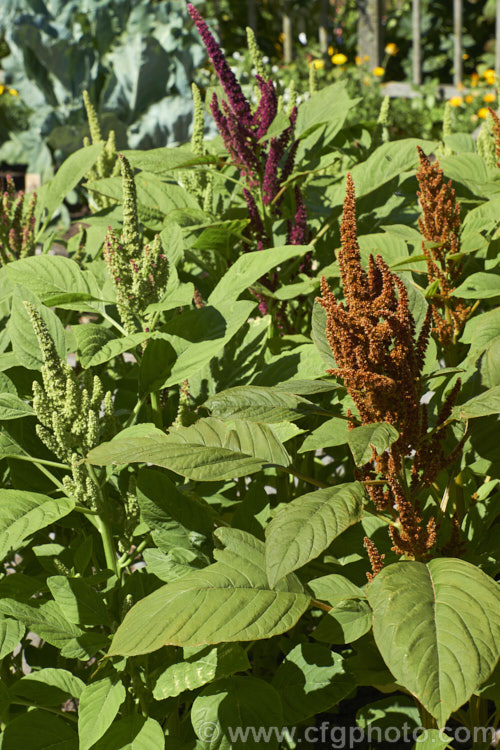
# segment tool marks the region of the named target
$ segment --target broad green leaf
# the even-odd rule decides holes
[[[42,304],[39,298],[29,290],[18,285],[14,291],[13,295],[11,315],[8,325],[8,329],[12,344],[13,350],[20,364],[28,369],[40,370],[44,362],[43,356],[40,347],[27,311],[23,303],[27,301],[33,304],[46,324],[50,334],[54,341],[58,356],[65,361],[66,357],[66,341],[64,329],[60,320],[52,310]]]
[[[1,598],[0,603],[0,612],[21,621],[30,630],[52,645],[62,650],[70,642],[84,635],[84,631],[67,620],[55,602],[50,600],[37,607],[28,605],[9,598]]]
[[[326,329],[327,317],[326,312],[322,306],[315,300],[313,306],[311,337],[322,358],[329,369],[335,368],[336,364],[329,344],[326,337]]]
[[[254,422],[277,423],[284,421],[293,421],[317,410],[317,407],[308,400],[291,393],[273,391],[269,388],[257,386],[240,386],[215,394],[203,405],[212,412],[213,416],[224,420],[235,419],[241,419]]]
[[[361,686],[372,685],[390,685],[394,691],[395,688],[395,681],[394,677],[388,669],[378,649],[374,640],[372,630],[358,639],[352,647],[356,652],[347,659],[348,668],[355,676],[356,684]]]
[[[235,421],[229,425],[214,418],[201,419],[191,426],[172,428],[168,435],[150,425],[147,432],[131,428],[124,430],[109,442],[102,444],[88,453],[87,461],[98,465],[123,464],[143,462],[166,468],[197,481],[213,481],[247,475],[259,470],[264,463],[286,467],[291,462],[288,454],[269,426],[258,423]]]
[[[64,256],[41,255],[18,260],[7,265],[9,277],[13,284],[19,284],[23,285],[39,296],[42,301],[49,306],[56,306],[60,303],[100,301],[102,296],[95,277],[87,271],[82,271],[76,262]],[[85,309],[85,303],[78,308]],[[90,304],[89,309],[94,307]]]
[[[297,498],[283,507],[274,517],[266,530],[266,566],[270,585],[273,586],[287,574],[301,567],[319,555],[343,531],[360,520],[363,514],[363,502],[364,490],[361,484],[355,482],[318,490]]]
[[[0,459],[7,458],[14,458],[20,455],[25,457],[26,453],[22,447],[5,431],[0,431]]]
[[[446,177],[452,180],[454,184],[459,183],[465,186],[477,197],[487,197],[500,193],[500,184],[494,180],[496,176],[495,172],[487,167],[482,157],[478,154],[464,153],[443,157],[440,160],[440,165]]]
[[[298,258],[312,248],[308,246],[292,245],[288,246],[278,247],[241,254],[224,275],[209,297],[209,303],[215,305],[237,299],[240,294],[251,286],[270,270],[292,258]]]
[[[17,551],[25,540],[35,532],[51,524],[70,513],[75,504],[74,500],[66,497],[52,498],[42,494],[12,489],[0,489],[0,558],[4,559],[11,551]]]
[[[175,697],[185,691],[194,690],[208,683],[231,675],[237,672],[249,670],[250,666],[246,652],[239,644],[229,643],[206,648],[191,655],[185,653],[183,660],[168,667],[159,677],[154,687],[153,694],[156,700],[163,700],[169,697]]]
[[[316,126],[322,123],[327,123],[329,127],[328,134],[332,139],[343,125],[349,109],[357,102],[350,98],[343,82],[340,81],[322,88],[299,106],[294,136],[298,138],[303,137]]]
[[[419,710],[411,696],[396,694],[375,702],[366,704],[359,709],[356,714],[356,723],[368,737],[375,738],[383,743],[386,738],[396,741],[398,731],[405,746],[409,735],[405,736],[404,732],[410,732],[410,736],[416,738],[418,734],[415,730],[421,726]]]
[[[465,420],[500,413],[500,385],[486,391],[464,403],[454,407],[451,416],[454,419],[459,420],[463,419]]]
[[[264,544],[244,531],[220,527],[214,534],[226,547],[213,553],[218,561],[200,571],[195,571],[147,596],[130,610],[114,635],[109,654],[131,655],[153,652],[165,645],[196,646],[236,641],[259,640],[285,632],[293,627],[309,605],[310,599],[295,576],[291,575],[279,582],[275,589],[270,589],[265,569]]]
[[[77,346],[77,350],[82,367],[88,368],[93,357],[100,352],[107,345],[117,340],[112,330],[101,325],[89,323],[78,325],[74,325],[70,328],[75,337]]]
[[[110,678],[104,678],[87,685],[81,694],[79,705],[78,730],[80,742],[80,750],[87,750],[99,740],[113,722],[126,696],[125,686],[120,682],[113,683]]]
[[[196,199],[181,186],[171,182],[165,182],[152,173],[148,172],[142,172],[135,177],[137,197],[137,206],[140,219],[145,221],[156,220],[163,223],[170,213],[182,208],[199,209]],[[121,204],[123,199],[122,190],[122,177],[109,177],[86,183],[86,187],[91,191],[111,198]]]
[[[282,383],[278,383],[272,386],[272,391],[279,392],[283,391],[297,395],[310,395],[332,391],[334,391],[343,388],[339,384],[333,381],[317,380],[308,380],[294,379]]]
[[[17,395],[17,391],[16,387],[11,378],[6,375],[0,368],[0,394],[10,394]]]
[[[155,148],[144,150],[125,150],[122,152],[130,162],[131,166],[138,169],[153,173],[161,173],[176,169],[187,168],[190,166],[211,164],[217,162],[216,157],[209,155],[199,156],[193,153],[189,147],[185,145],[175,147],[167,147]]]
[[[75,335],[80,359],[82,366],[86,368],[95,367],[105,363],[127,351],[133,350],[149,338],[150,334],[146,332],[140,332],[117,338],[113,334],[110,330],[96,324],[88,323],[86,324],[72,326],[72,330]]]
[[[255,302],[241,301],[220,305],[216,308],[209,306],[199,309],[186,311],[172,320],[153,336],[147,347],[141,362],[139,373],[139,380],[141,391],[152,391],[175,385],[198,372],[222,352],[225,346],[247,321],[248,317],[255,308]]]
[[[80,578],[69,578],[62,575],[47,577],[47,584],[52,595],[67,619],[72,623],[88,626],[96,625],[101,626],[111,624],[108,609],[101,595]]]
[[[346,598],[340,601],[328,612],[322,617],[314,631],[313,636],[317,640],[335,644],[345,644],[354,642],[367,633],[372,628],[372,612],[366,601]]]
[[[453,291],[454,296],[460,297],[466,299],[482,299],[500,296],[500,275],[489,273],[478,272],[468,276],[464,282]]]
[[[43,668],[24,676],[10,687],[10,694],[36,705],[53,706],[58,706],[65,702],[70,697],[79,699],[81,694],[85,687],[85,683],[66,669]]]
[[[204,567],[203,560],[197,552],[192,549],[181,547],[170,548],[167,554],[156,548],[149,548],[144,550],[143,557],[149,572],[157,576],[160,580],[170,583],[183,576],[191,572],[195,568],[199,568]],[[158,536],[156,540],[158,543]]]
[[[421,146],[426,153],[431,153],[436,146],[436,142],[409,138],[401,140],[385,143],[380,146],[364,161],[357,164],[350,170],[354,182],[356,197],[360,198],[371,193],[400,174],[417,166],[418,158],[417,145]],[[337,183],[325,192],[330,205],[339,206],[343,204],[345,193],[345,177],[341,183]]]
[[[145,718],[136,714],[132,714],[116,720],[109,728],[101,739],[93,746],[93,750],[165,750],[165,734],[160,724],[152,718]]]
[[[20,750],[20,748],[28,748],[32,750],[79,750],[78,736],[71,726],[69,722],[44,710],[36,709],[21,714],[8,723],[3,729],[1,746],[2,750]]]
[[[58,169],[55,176],[47,183],[42,206],[47,212],[47,219],[51,217],[56,209],[59,207],[63,200],[88,172],[98,159],[104,147],[104,143],[99,143],[78,150],[70,155]]]
[[[2,659],[13,651],[24,635],[25,631],[25,626],[17,620],[10,618],[0,618],[0,659]]]
[[[371,253],[374,256],[381,255],[386,263],[391,266],[401,260],[408,259],[408,248],[406,243],[403,238],[396,234],[387,232],[372,234],[358,236],[358,242],[363,266],[366,267],[368,263],[368,258]],[[425,263],[422,268],[425,270]]]
[[[302,453],[313,450],[343,445],[347,443],[348,429],[348,424],[347,420],[340,418],[332,418],[324,423],[314,430],[307,436],[298,452]]]
[[[33,416],[34,412],[31,406],[16,395],[9,393],[0,393],[0,421],[16,419],[28,416]]]
[[[422,730],[412,749],[413,750],[445,750],[452,747],[451,742],[453,741],[453,737],[446,734],[443,730],[431,729],[422,729]]]
[[[371,460],[372,456],[372,447],[380,455],[395,442],[399,438],[399,433],[396,428],[389,424],[382,422],[377,423],[362,425],[347,432],[347,442],[351,450],[355,462],[357,466],[362,466]]]
[[[336,705],[355,689],[354,677],[350,674],[342,657],[324,646],[312,643],[300,643],[291,650],[277,669],[271,684],[279,693],[283,706],[285,724],[293,725],[317,714],[325,712]]]
[[[452,712],[462,706],[494,669],[500,654],[500,590],[498,584],[478,568],[463,560],[451,558],[436,558],[426,564],[419,562],[399,562],[385,567],[367,587],[366,593],[373,612],[373,629],[375,640],[384,660],[398,682],[413,694],[437,721],[439,727],[443,727]]]
[[[208,507],[189,495],[181,493],[166,474],[149,468],[145,468],[140,470],[137,476],[137,497],[142,521],[152,530],[179,535],[178,543],[171,546],[191,547],[191,541],[195,541],[198,547],[204,538],[210,538],[213,528],[213,519],[208,511]],[[154,534],[155,543],[160,546],[157,538]]]
[[[279,728],[283,725],[283,713],[279,694],[267,681],[251,676],[233,676],[219,681],[206,687],[194,701],[191,711],[191,721],[196,734],[203,743],[205,750],[252,750],[263,747],[273,750],[278,750],[278,739],[274,732],[270,730],[270,739],[254,738],[252,731],[242,739],[233,733],[239,729],[244,732],[246,728],[254,729]]]
[[[336,574],[331,574],[312,580],[308,584],[317,599],[328,603],[333,606],[342,601],[348,599],[362,599],[366,598],[364,591],[344,576]]]

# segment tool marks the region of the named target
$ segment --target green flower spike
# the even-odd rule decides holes
[[[133,171],[125,157],[120,155],[122,174],[123,204],[123,230],[119,241],[110,227],[108,231],[104,253],[104,258],[110,272],[117,294],[117,307],[124,326],[129,334],[138,330],[136,319],[140,319],[143,328],[147,328],[151,318],[144,315],[148,305],[159,300],[165,291],[168,278],[168,264],[166,256],[162,252],[161,241],[157,234],[152,243],[143,247],[143,242],[139,227],[136,191]]]
[[[261,76],[265,81],[269,77],[267,76],[263,60],[262,53],[258,45],[254,32],[250,27],[246,27],[247,43],[248,48],[252,61],[254,67],[255,67],[257,75]]]

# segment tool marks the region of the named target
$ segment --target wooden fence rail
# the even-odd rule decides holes
[[[358,20],[358,53],[361,58],[368,56],[374,67],[381,64],[384,56],[384,45],[382,20],[383,12],[383,0],[356,0],[359,15]],[[464,0],[453,0],[452,4],[453,12],[453,59],[449,61],[453,66],[453,84],[455,88],[463,82],[463,54]],[[422,82],[422,63],[421,0],[412,0],[412,83],[419,86]],[[293,21],[289,0],[284,0],[282,29],[284,37],[283,50],[284,62],[292,62],[294,48]],[[328,46],[328,14],[330,6],[329,0],[319,0],[318,38],[321,54],[326,57]],[[496,0],[495,37],[496,41],[495,68],[498,83],[500,79],[500,0]],[[254,28],[256,21],[256,0],[248,0],[248,22]]]

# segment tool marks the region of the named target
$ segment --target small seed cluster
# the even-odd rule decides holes
[[[36,193],[32,193],[28,201],[23,191],[16,193],[14,181],[10,175],[6,177],[6,183],[2,192],[0,206],[0,267],[11,261],[33,255],[35,250],[35,225]]]

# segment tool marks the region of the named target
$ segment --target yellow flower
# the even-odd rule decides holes
[[[330,56],[334,55],[334,50],[333,46],[330,45],[328,48],[328,55]]]
[[[363,59],[366,63],[367,62],[370,60],[370,56],[368,55],[364,55]]]
[[[362,64],[362,58],[358,55],[356,55],[355,58],[355,64],[359,66],[360,65]]]
[[[285,39],[285,35],[283,32],[279,34],[278,38],[279,42],[283,43]]]
[[[461,91],[464,89],[464,85],[460,80],[457,84],[457,88],[460,92]]]
[[[449,103],[450,106],[455,107],[461,106],[463,102],[463,98],[459,96],[454,96],[450,98]]]
[[[469,55],[467,53],[463,53],[462,57],[463,59],[464,60],[465,60],[469,59]]]
[[[474,98],[474,96],[470,94],[469,94],[465,96],[465,102],[469,104],[473,102]]]
[[[486,78],[495,76],[495,71],[492,69],[488,69],[484,71],[483,71],[482,75]]]
[[[344,65],[347,61],[348,60],[347,56],[341,53],[336,53],[338,54],[334,54],[331,58],[331,62],[335,65]]]
[[[473,72],[471,76],[471,86],[473,87],[477,87],[478,83],[479,77],[478,73],[474,72]]]
[[[488,113],[488,108],[484,107],[483,107],[478,110],[477,114],[479,118],[484,119],[487,117]]]
[[[385,50],[386,54],[393,56],[397,55],[399,49],[395,43],[389,43],[385,46]]]
[[[0,84],[0,95],[2,95],[3,94],[5,90],[5,86],[4,86]]]
[[[9,94],[13,96],[18,96],[18,92],[17,90],[13,88],[9,88],[8,91]]]
[[[385,69],[379,65],[372,70],[373,75],[380,77],[384,76],[385,73]]]
[[[319,59],[315,59],[313,62],[313,65],[315,69],[320,69],[324,68],[325,64],[324,60]]]
[[[496,97],[494,93],[488,93],[483,96],[483,101],[486,103],[491,103],[495,101]]]

